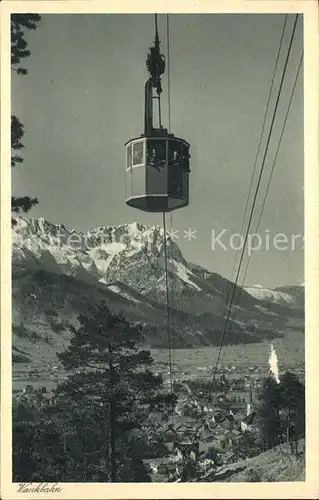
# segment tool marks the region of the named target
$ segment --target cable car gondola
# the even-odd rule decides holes
[[[145,100],[144,133],[139,137],[131,139],[125,144],[126,148],[126,202],[128,206],[148,212],[170,212],[188,205],[189,199],[190,145],[186,140],[176,137],[161,125],[161,107],[160,96],[162,92],[161,77],[165,70],[165,58],[160,52],[160,44],[157,25],[157,18],[155,14],[155,39],[154,46],[150,48],[146,63],[147,69],[150,74],[149,78],[145,84]],[[156,98],[158,102],[158,116],[159,128],[154,127],[153,118],[153,102]]]

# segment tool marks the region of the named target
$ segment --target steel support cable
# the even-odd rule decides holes
[[[293,99],[295,90],[301,67],[303,60],[303,52],[302,52],[296,74],[287,109],[285,116],[282,130],[280,136],[276,151],[271,170],[262,205],[256,228],[254,234],[251,247],[254,248],[254,244],[260,224],[265,206],[268,194],[278,155],[283,137],[290,109]],[[248,260],[244,272],[243,277],[240,284],[241,288],[239,292],[238,300],[240,299],[247,274],[249,265],[251,260],[252,254],[248,256]],[[236,311],[231,319],[234,321],[236,317]],[[232,329],[229,330],[232,332]]]
[[[218,354],[213,375],[213,380],[215,379],[225,337],[233,303],[238,282],[240,272],[245,252],[246,244],[248,239],[249,231],[254,213],[258,193],[264,168],[274,124],[276,116],[284,80],[294,37],[299,14],[296,14],[292,33],[290,40],[282,76],[279,88],[274,110],[270,128],[265,149],[261,168],[254,196],[249,219],[239,263],[239,266],[237,271],[227,315],[226,318],[222,335]]]
[[[170,303],[170,309],[171,341],[171,345],[172,353],[171,351],[172,367],[174,364],[174,351],[175,347],[174,338],[174,310],[175,306],[174,301],[175,297],[174,291],[175,293],[174,286],[175,288],[174,275],[173,268],[172,269],[171,275],[171,279],[170,296],[171,296]],[[171,262],[172,266],[173,256],[173,240],[172,236],[173,228],[173,216],[172,212],[170,213],[169,224],[170,246],[170,253],[169,258]],[[174,390],[174,372],[173,368],[172,369],[172,385]]]
[[[275,167],[278,155],[283,137],[291,105],[293,100],[294,94],[300,71],[303,60],[303,52],[302,52],[297,70],[295,77],[293,86],[288,105],[284,120],[283,126],[277,147],[269,178],[264,197],[260,213],[257,224],[252,241],[252,248],[254,248],[254,244],[260,224],[266,203],[267,198]],[[251,260],[252,254],[248,255],[248,259],[241,282],[241,287],[238,298],[240,298],[247,274],[249,265]],[[236,311],[231,319],[234,320],[236,316]]]
[[[172,360],[173,356],[172,345],[172,334],[173,312],[173,278],[171,278],[172,287],[171,292],[171,301],[167,302],[169,311],[168,321],[169,335],[170,338],[169,343],[169,360],[170,380],[170,384],[171,396],[173,392],[173,375]],[[170,41],[169,20],[169,16],[167,13],[166,18],[166,29],[167,61],[167,74],[168,104],[168,134],[171,130],[171,108],[170,85]],[[165,265],[167,278],[166,277],[167,297],[169,301],[169,290],[168,267],[168,254],[166,250],[166,261]],[[170,214],[170,234],[172,234],[172,222],[173,224],[172,214]],[[165,242],[166,240],[166,227],[165,229]],[[173,417],[173,407],[172,409],[172,419]],[[165,213],[164,216],[165,221]],[[172,245],[171,250],[172,252]]]
[[[166,231],[166,215],[163,211],[163,227],[164,251],[165,273],[165,281],[166,303],[167,329],[168,349],[169,376],[170,393],[172,397],[173,390],[172,371],[172,361],[171,336],[170,313],[169,286],[168,271],[168,263]],[[155,20],[155,36],[158,40],[158,31],[157,14],[154,14]],[[161,129],[161,126],[160,97],[158,95],[159,109],[159,125]],[[167,37],[169,33],[168,22],[168,14],[167,17]],[[173,405],[171,411],[173,421]],[[169,88],[169,83],[168,86],[168,96],[170,91]],[[169,109],[170,107],[170,101],[169,103]],[[169,65],[168,70],[169,72]],[[169,62],[169,56],[168,59]]]
[[[164,240],[164,250],[165,272],[165,278],[166,300],[166,304],[167,326],[168,350],[169,373],[169,377],[170,393],[172,397],[173,391],[172,368],[172,361],[171,336],[170,313],[169,289],[168,268],[167,248],[166,229],[166,216],[164,211],[163,213],[163,226],[164,236],[163,234]],[[172,417],[173,421],[173,404],[171,409]]]
[[[259,155],[264,132],[266,121],[273,89],[280,55],[282,47],[283,40],[286,27],[288,15],[286,14],[282,30],[277,53],[272,79],[267,101],[265,112],[260,135],[258,146],[251,177],[244,213],[240,230],[239,234],[241,235],[243,231],[247,213],[251,194],[252,187],[256,172],[257,162]],[[231,276],[235,276],[236,265],[239,253],[239,248],[236,253],[232,270]],[[223,296],[225,291],[227,291],[228,285],[223,286],[221,291]],[[227,300],[227,304],[229,304],[230,295],[228,289]]]
[[[283,40],[286,27],[288,15],[286,13],[279,44],[272,79],[265,111],[261,132],[254,164],[250,183],[244,211],[244,214],[239,234],[242,234],[243,231],[247,213],[254,179],[256,171],[257,164],[264,132],[268,112],[272,93],[274,85],[280,55],[282,47]],[[231,276],[233,276],[235,272],[237,259],[239,250],[237,250]]]
[[[167,49],[167,76],[168,104],[168,133],[172,132],[171,131],[171,97],[170,74],[170,34],[169,17],[169,14],[166,15],[166,26],[167,30],[166,34],[167,40],[166,39]],[[172,336],[174,321],[174,277],[172,273],[171,282],[171,306],[170,308],[171,312],[170,316],[171,322],[171,338]],[[170,235],[172,235],[173,225],[173,215],[171,211],[170,218]],[[172,372],[172,387],[173,389],[174,377]],[[174,350],[171,353],[171,359],[173,362],[173,356]],[[171,248],[171,254],[170,256],[172,260],[172,245]],[[173,343],[171,341],[171,349]]]
[[[169,19],[169,15],[168,13],[166,17],[167,37],[167,65],[168,85],[168,131],[170,134],[171,128],[171,105],[170,84],[170,36]]]
[[[250,199],[253,182],[256,172],[257,162],[259,155],[263,136],[267,117],[268,112],[276,74],[278,66],[279,59],[282,47],[283,40],[286,27],[288,15],[286,14],[282,30],[277,53],[272,79],[263,120],[259,142],[251,176],[249,188],[241,226],[239,234],[241,235],[243,231],[247,213]],[[236,266],[239,253],[237,249],[232,270],[231,277],[235,275]],[[229,285],[224,281],[221,288],[221,296],[223,297],[229,287]],[[228,297],[228,291],[226,303],[228,304],[228,299],[231,297]],[[222,301],[221,303],[220,310],[222,306]]]
[[[289,113],[293,99],[298,78],[300,73],[301,66],[303,61],[303,51],[302,53],[296,74],[293,87],[289,101],[285,117],[281,134],[279,140],[274,159],[271,170],[270,175],[262,205],[261,209],[256,228],[252,242],[252,248],[253,248],[256,236],[256,234],[258,231],[262,217],[266,203],[267,198],[274,171],[276,164],[277,159],[284,133]],[[244,272],[244,277],[243,277],[241,286],[243,286],[247,273],[249,265],[252,255],[250,255]]]

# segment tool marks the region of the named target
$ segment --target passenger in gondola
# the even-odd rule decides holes
[[[177,166],[180,165],[181,161],[181,157],[178,152],[177,150],[174,150],[172,155],[169,159],[169,165],[173,166]]]
[[[149,159],[148,163],[153,166],[156,165],[157,161],[157,155],[156,150],[154,147],[151,151],[150,156],[149,154]]]
[[[175,165],[179,165],[180,163],[181,158],[178,152],[178,151],[175,150],[173,153],[173,164]]]
[[[157,150],[154,148],[153,147],[151,151],[149,154],[148,165],[149,165],[157,169],[158,170],[160,170],[161,164],[162,163],[159,157]]]
[[[183,155],[182,160],[183,169],[188,172],[190,172],[190,168],[189,163],[190,155],[188,151]]]

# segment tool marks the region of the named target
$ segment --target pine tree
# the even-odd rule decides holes
[[[149,352],[138,347],[142,340],[142,331],[140,327],[130,325],[123,316],[111,314],[106,305],[102,304],[98,306],[89,305],[87,313],[79,317],[80,327],[72,330],[74,335],[67,349],[58,356],[68,374],[67,380],[58,386],[49,413],[54,422],[60,417],[59,425],[65,440],[65,450],[68,456],[68,466],[63,472],[65,481],[136,481],[141,482],[150,480],[142,460],[148,457],[149,450],[145,428],[151,414],[158,419],[161,412],[172,403],[170,396],[162,391],[162,378],[154,375],[150,370],[152,359]]]
[[[258,414],[261,436],[268,449],[271,448],[283,441],[287,441],[291,445],[291,450],[298,454],[298,440],[305,435],[305,390],[304,386],[300,381],[297,375],[291,372],[286,372],[281,377],[279,385],[272,377],[265,378],[259,397],[259,403]]]
[[[22,157],[17,153],[24,147],[21,141],[24,135],[24,128],[22,124],[17,117],[13,115],[11,118],[11,166],[14,167],[18,163],[22,163],[23,161]]]
[[[28,45],[26,40],[24,30],[33,30],[37,28],[38,23],[42,18],[37,14],[11,14],[11,62],[12,68],[19,74],[27,74],[27,69],[18,66],[23,58],[29,57],[31,53],[28,49]]]
[[[291,450],[298,454],[298,440],[305,435],[305,387],[299,379],[297,375],[291,372],[286,372],[281,378],[280,384],[281,398],[281,418],[283,430],[291,447]]]
[[[281,401],[280,387],[272,377],[267,377],[264,381],[259,396],[258,415],[261,438],[266,448],[271,448],[279,444],[281,437],[280,407]]]
[[[41,18],[38,14],[11,14],[11,69],[18,74],[25,75],[28,73],[27,69],[20,66],[21,60],[30,56],[31,52],[28,48],[28,44],[25,38],[25,30],[35,30]],[[11,166],[14,167],[19,163],[23,163],[23,159],[21,156],[21,151],[24,147],[22,142],[21,142],[24,135],[24,127],[20,120],[15,115],[11,115]],[[38,203],[38,199],[26,196],[22,197],[11,197],[11,208],[14,213],[27,212],[36,204]]]

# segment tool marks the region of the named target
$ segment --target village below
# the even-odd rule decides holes
[[[282,481],[304,480],[305,460],[305,451],[304,430],[299,430],[297,434],[294,427],[304,409],[301,400],[298,416],[296,412],[296,406],[291,400],[292,414],[289,422],[286,413],[282,418],[280,433],[280,441],[272,448],[267,441],[267,425],[263,397],[267,397],[265,387],[272,381],[280,387],[278,359],[274,347],[271,343],[268,369],[264,366],[251,366],[229,365],[221,366],[215,379],[209,368],[198,370],[199,374],[175,380],[174,389],[177,399],[172,415],[169,411],[153,414],[143,427],[143,446],[146,450],[143,460],[151,481],[155,482],[180,481],[215,481],[219,482],[238,481],[256,482],[261,481]],[[20,380],[19,389],[14,389],[14,406],[21,411],[21,407],[31,407],[35,411],[41,411],[42,407],[48,405],[54,393],[43,384],[40,374],[31,372],[29,382],[21,391],[22,384]],[[304,379],[304,367],[302,362],[285,373],[283,380],[294,391],[294,383],[299,387]],[[161,371],[168,391],[169,381],[164,363],[159,363],[156,370]],[[14,379],[19,380],[18,371]],[[283,414],[288,411],[282,408]],[[292,374],[297,375],[295,380]]]

